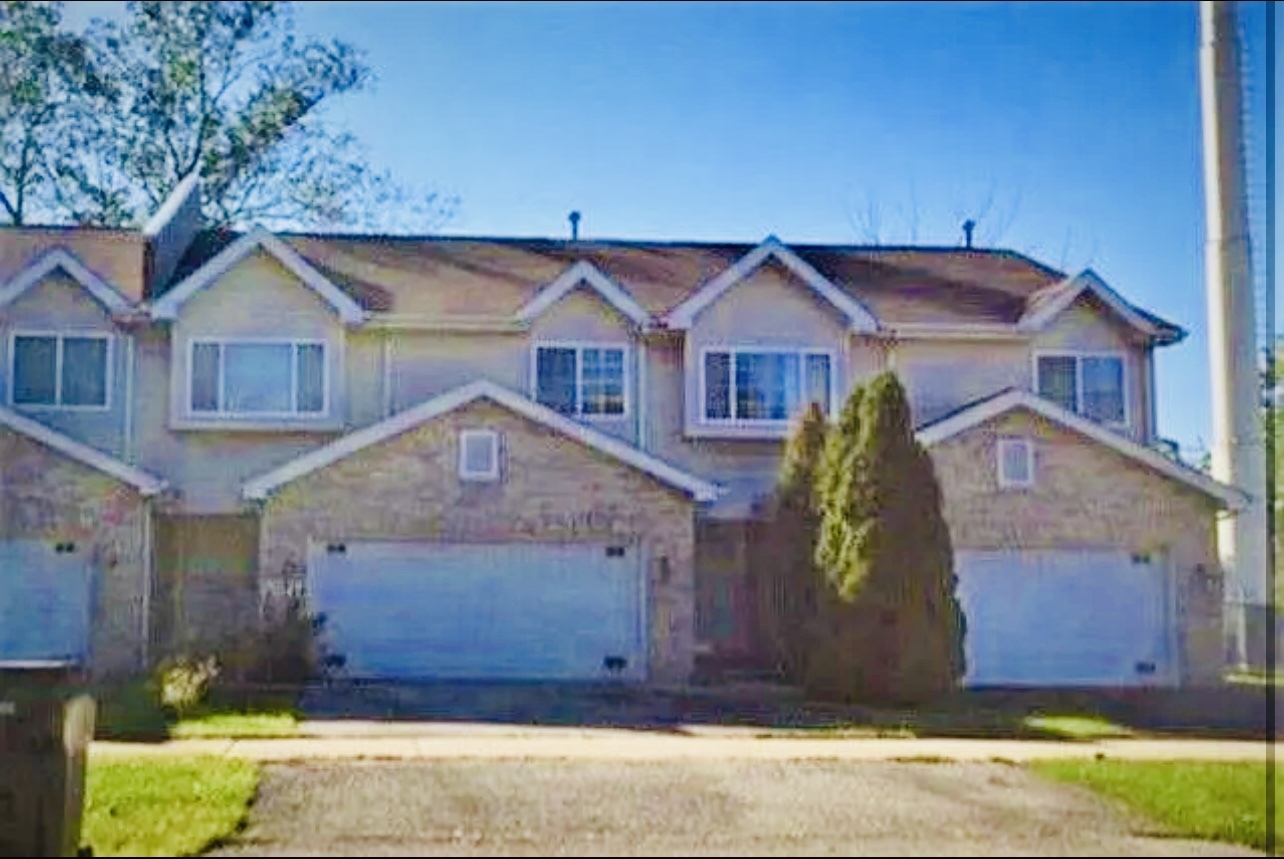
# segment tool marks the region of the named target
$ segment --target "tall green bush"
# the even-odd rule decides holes
[[[771,520],[770,540],[766,547],[766,557],[758,560],[765,568],[767,609],[764,619],[771,656],[786,678],[796,680],[802,676],[809,649],[809,628],[814,618],[818,587],[821,581],[815,562],[815,550],[819,527],[818,480],[828,427],[827,418],[819,405],[814,403],[800,417],[787,443],[776,490]]]
[[[930,458],[914,436],[910,411],[903,387],[893,372],[880,375],[850,397],[837,431],[830,438],[819,479],[821,523],[816,558],[829,588],[820,603],[822,638],[814,642],[812,666],[807,673],[807,685],[817,694],[845,699],[910,703],[922,701],[952,690],[963,674],[964,617],[957,601],[952,547],[941,507],[941,494]]]

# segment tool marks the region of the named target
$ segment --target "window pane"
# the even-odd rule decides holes
[[[807,355],[806,360],[806,376],[807,404],[818,403],[826,415],[830,412],[830,378],[829,355]]]
[[[1123,382],[1123,364],[1121,358],[1109,357],[1087,357],[1082,359],[1084,414],[1095,420],[1112,423],[1125,423],[1125,418]]]
[[[49,337],[20,337],[14,339],[14,355],[13,402],[19,404],[43,404],[52,405],[56,403],[56,339]]]
[[[494,473],[494,437],[489,435],[464,435],[463,439],[464,449],[464,473],[472,475]]]
[[[736,394],[735,415],[738,419],[753,420],[787,420],[799,402],[799,355],[790,353],[739,353],[736,357]]]
[[[1030,482],[1028,451],[1028,442],[1018,441],[1008,441],[1001,445],[1002,464],[1003,474],[1005,481],[1015,483],[1026,483]]]
[[[730,418],[730,354],[723,352],[707,352],[705,356],[704,368],[705,380],[705,418],[714,420]]]
[[[536,398],[538,402],[562,414],[574,415],[576,411],[576,350],[571,348],[539,348],[537,352],[536,381]]]
[[[224,344],[224,409],[229,412],[252,413],[285,413],[291,411],[291,370],[293,347],[288,344]]]
[[[1075,374],[1076,358],[1072,356],[1051,356],[1038,358],[1038,388],[1040,395],[1071,411],[1077,411],[1076,382]]]
[[[66,337],[63,342],[62,389],[62,405],[105,406],[107,402],[107,359],[108,345],[106,339],[100,338]]]
[[[583,413],[587,415],[620,415],[624,413],[624,351],[620,349],[605,349],[587,348],[581,352],[583,381],[582,402]]]
[[[191,397],[191,411],[219,411],[218,386],[219,360],[219,344],[200,343],[194,345],[192,356]]]
[[[324,347],[319,344],[302,344],[296,347],[297,375],[296,410],[302,413],[318,413],[324,411]]]

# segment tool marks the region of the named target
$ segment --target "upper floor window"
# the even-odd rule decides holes
[[[265,416],[321,416],[327,411],[326,347],[324,343],[312,341],[242,340],[198,340],[191,344],[189,371],[189,403],[191,412],[212,415]]]
[[[110,339],[108,335],[88,334],[81,335],[14,333],[11,343],[11,402],[15,405],[23,405],[99,409],[109,406],[109,369]]]
[[[830,353],[800,350],[756,349],[709,349],[704,352],[701,368],[701,389],[703,393],[703,420],[711,422],[733,421],[786,422],[808,403],[817,402],[826,414],[830,414],[831,400],[832,359]]]
[[[560,345],[537,345],[535,352],[535,397],[538,402],[562,414],[570,416],[623,416],[626,412],[626,346]]]
[[[1120,425],[1127,425],[1124,357],[1113,354],[1044,354],[1037,358],[1037,381],[1039,394],[1069,410],[1102,423]]]
[[[1034,445],[1029,439],[1019,438],[1003,438],[998,440],[997,447],[998,482],[1000,487],[1009,488],[1031,487],[1035,484],[1034,463]]]

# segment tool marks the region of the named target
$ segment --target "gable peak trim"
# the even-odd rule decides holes
[[[154,302],[151,309],[151,317],[156,320],[173,321],[183,304],[198,292],[209,286],[256,250],[261,250],[269,254],[334,309],[343,322],[356,325],[366,320],[367,314],[360,305],[322,274],[287,243],[260,225],[255,225],[245,234],[229,245],[200,268]]]
[[[858,301],[842,290],[772,234],[722,272],[707,282],[671,311],[665,318],[668,327],[682,330],[690,328],[699,314],[734,286],[749,277],[770,259],[774,258],[846,317],[852,331],[860,333],[875,333],[880,327],[874,315]]]
[[[549,309],[581,284],[587,284],[605,301],[639,327],[646,327],[650,321],[650,314],[630,296],[626,290],[592,263],[586,260],[578,260],[561,273],[556,279],[546,285],[514,315],[519,322],[529,322]]]
[[[93,272],[69,249],[60,245],[46,251],[14,275],[0,290],[0,307],[7,305],[38,284],[55,271],[61,269],[85,289],[109,312],[121,312],[130,308],[130,302],[108,282]]]

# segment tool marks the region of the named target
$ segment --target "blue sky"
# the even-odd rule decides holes
[[[757,241],[772,232],[787,242],[958,244],[964,218],[977,218],[977,244],[1010,248],[1071,272],[1090,266],[1131,300],[1190,330],[1183,344],[1160,350],[1157,360],[1160,432],[1190,449],[1210,442],[1203,272],[1203,196],[1198,85],[1198,11],[1196,3],[456,3],[304,2],[297,19],[306,34],[346,39],[363,49],[379,80],[373,89],[333,104],[329,117],[359,134],[376,163],[411,183],[460,196],[461,205],[446,234],[565,237],[569,210],[582,211],[582,237]],[[1265,3],[1240,3],[1247,73],[1249,164],[1258,270],[1264,272],[1267,35]],[[113,5],[92,3],[71,11],[74,22]]]

